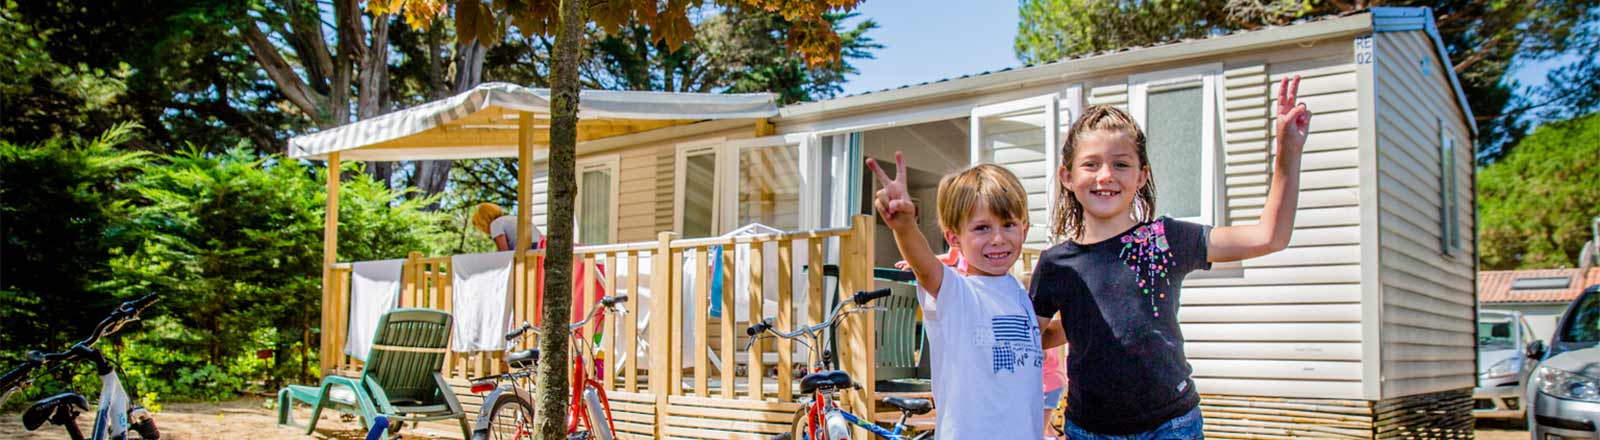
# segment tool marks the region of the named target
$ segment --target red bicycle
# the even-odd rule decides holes
[[[488,393],[480,410],[473,432],[473,440],[506,439],[531,439],[534,431],[533,378],[539,359],[539,349],[514,351],[508,348],[506,358],[512,372],[470,379],[473,393]],[[580,330],[608,310],[617,317],[625,317],[627,312],[623,305],[627,300],[626,294],[601,298],[597,308],[580,321],[569,326],[569,335],[579,354],[573,358],[570,380],[572,386],[568,411],[567,427],[568,439],[579,440],[615,440],[610,404],[603,385],[604,373],[596,361],[595,344],[580,336]],[[529,331],[539,334],[538,329],[525,321],[522,326],[507,334],[508,347],[513,347]]]

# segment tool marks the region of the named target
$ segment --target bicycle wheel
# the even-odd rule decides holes
[[[590,425],[591,438],[598,440],[614,440],[614,434],[611,430],[610,419],[606,415],[597,391],[591,386],[585,386],[583,393],[583,397]]]
[[[807,421],[806,417],[809,409],[809,404],[802,400],[802,405],[796,410],[790,426],[789,440],[818,440],[816,439],[810,439],[807,435]]]
[[[481,423],[474,429],[473,440],[523,440],[532,438],[535,431],[534,422],[534,411],[530,403],[512,393],[501,394],[489,407],[490,413],[487,426]]]

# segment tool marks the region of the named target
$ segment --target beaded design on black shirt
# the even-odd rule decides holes
[[[1150,305],[1153,316],[1159,318],[1160,312],[1158,301],[1165,298],[1166,288],[1171,285],[1168,275],[1173,259],[1162,221],[1158,221],[1141,226],[1135,232],[1122,236],[1121,241],[1124,245],[1119,255],[1136,274],[1138,288]]]

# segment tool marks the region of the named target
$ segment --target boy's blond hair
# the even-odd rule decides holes
[[[942,178],[937,189],[937,213],[941,228],[948,232],[960,231],[961,225],[972,216],[977,209],[986,208],[999,218],[1027,223],[1028,219],[1027,194],[1020,181],[1011,171],[993,164],[978,164],[956,173],[949,174]]]

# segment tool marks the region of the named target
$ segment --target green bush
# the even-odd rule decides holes
[[[325,172],[307,163],[276,157],[261,158],[242,148],[209,154],[198,148],[166,156],[120,152],[111,146],[128,138],[132,127],[123,127],[95,140],[53,140],[34,146],[0,142],[0,225],[4,230],[4,281],[0,289],[0,368],[10,368],[29,349],[58,350],[80,337],[120,301],[151,292],[161,294],[163,300],[146,312],[146,321],[102,342],[100,348],[123,369],[124,382],[139,396],[175,400],[221,400],[253,388],[270,389],[283,383],[314,381],[319,328]],[[423,210],[434,198],[408,198],[409,193],[392,191],[362,172],[359,164],[349,165],[340,195],[340,261],[402,258],[411,250],[432,254],[445,252],[453,237],[446,214]],[[99,381],[84,364],[43,376],[9,406],[14,407],[40,395],[72,388],[93,398]]]

